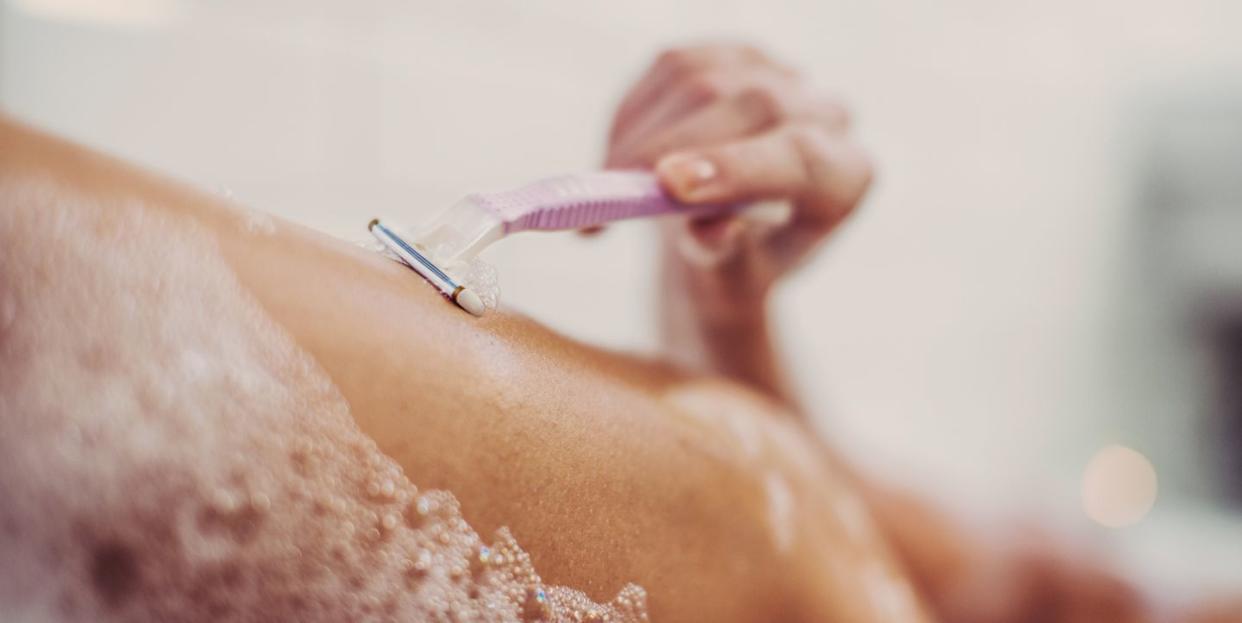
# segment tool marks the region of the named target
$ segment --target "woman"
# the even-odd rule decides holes
[[[959,596],[993,561],[906,500],[863,490],[814,436],[784,382],[766,327],[765,300],[776,281],[799,263],[857,206],[872,174],[840,105],[809,92],[795,73],[746,46],[707,46],[664,53],[621,104],[610,139],[609,166],[653,166],[671,193],[688,204],[780,199],[794,206],[787,223],[759,228],[734,219],[668,225],[665,237],[665,328],[675,366],[608,353],[570,341],[506,309],[475,320],[445,302],[436,291],[392,261],[297,226],[245,211],[7,121],[0,125],[3,267],[0,277],[0,487],[6,563],[0,578],[0,609],[28,619],[309,619],[514,617],[593,620],[649,617],[661,621],[835,620],[848,621],[929,620],[925,598],[943,615],[967,621],[991,606]],[[1137,620],[1132,594],[1102,574],[1068,584],[1018,574],[1005,603],[981,616]],[[894,552],[860,496],[868,498],[900,548]],[[477,538],[503,528],[490,549]],[[446,489],[458,500],[413,489]]]

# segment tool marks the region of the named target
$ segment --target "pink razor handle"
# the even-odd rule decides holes
[[[467,199],[493,213],[503,224],[504,234],[533,230],[558,230],[586,228],[624,219],[676,213],[694,216],[704,216],[731,210],[733,206],[688,206],[677,202],[664,192],[655,176],[647,171],[626,171],[595,172],[544,179],[513,190],[468,195]]]
[[[653,174],[641,171],[605,171],[545,179],[514,190],[470,194],[439,215],[417,233],[414,241],[438,262],[448,263],[472,258],[489,245],[513,233],[524,231],[580,229],[629,218],[676,214],[700,217],[734,210],[736,206],[687,206],[676,202],[664,192]]]

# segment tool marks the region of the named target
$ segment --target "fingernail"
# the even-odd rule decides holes
[[[674,154],[661,159],[655,169],[675,196],[684,200],[691,200],[695,198],[717,178],[718,171],[716,165],[711,161],[701,156],[690,154]]]

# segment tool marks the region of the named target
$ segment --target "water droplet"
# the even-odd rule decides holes
[[[394,499],[396,491],[396,484],[390,479],[385,479],[381,480],[373,480],[367,486],[367,495],[374,500],[387,501]]]
[[[222,514],[232,514],[237,512],[241,506],[241,501],[239,497],[229,491],[223,490],[217,490],[212,498],[212,505],[215,510]]]
[[[271,507],[271,501],[269,497],[262,493],[251,494],[250,501],[250,506],[260,513],[266,513]]]
[[[522,604],[522,616],[525,621],[537,621],[550,619],[552,614],[551,608],[546,594],[543,588],[535,586],[531,586],[526,589],[525,594],[525,598]]]
[[[381,526],[384,531],[392,531],[398,526],[400,521],[398,515],[394,513],[386,513],[381,520]]]

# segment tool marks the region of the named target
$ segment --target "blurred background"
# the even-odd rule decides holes
[[[803,0],[571,1],[0,0],[0,107],[23,120],[262,209],[351,240],[365,240],[365,223],[376,214],[415,225],[465,193],[598,166],[613,105],[660,49],[707,38],[740,38],[767,47],[849,101],[881,172],[870,200],[817,261],[791,281],[777,300],[781,341],[820,427],[851,459],[968,511],[1043,519],[1113,548],[1133,571],[1168,588],[1242,587],[1242,120],[1242,3],[1232,0],[993,0],[836,2]],[[651,224],[629,222],[588,241],[573,235],[518,236],[490,249],[485,257],[500,269],[504,303],[576,338],[617,349],[655,352],[654,312],[656,258]]]

